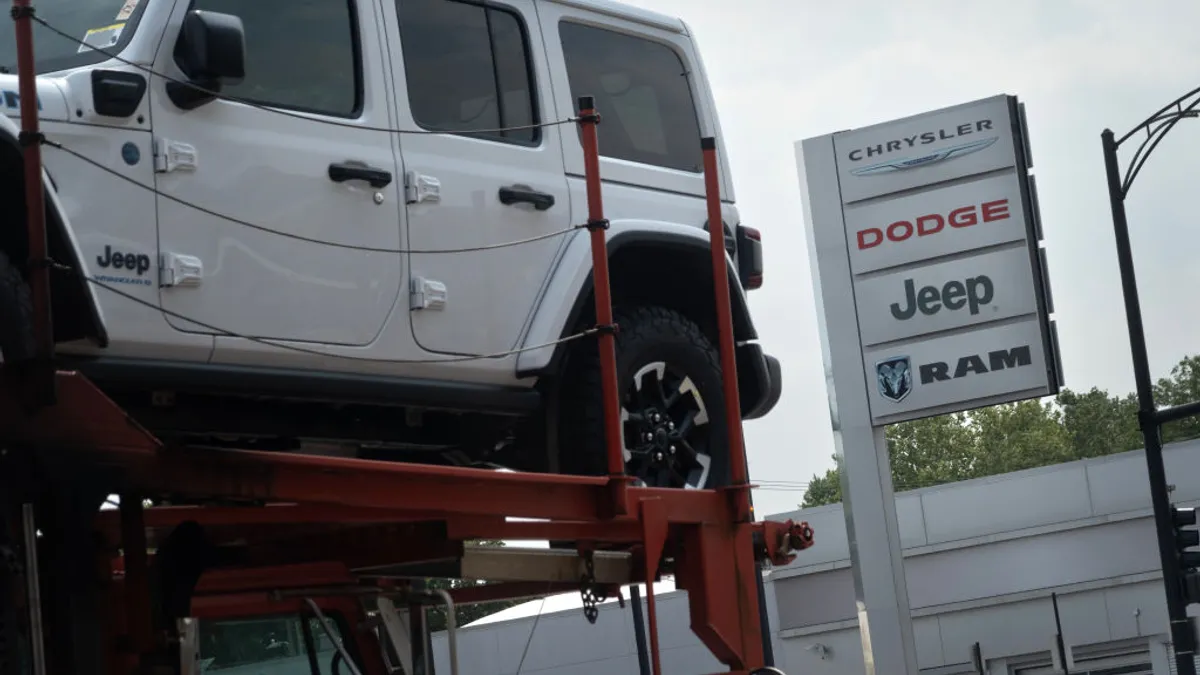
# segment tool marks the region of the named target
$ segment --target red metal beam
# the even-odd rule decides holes
[[[31,292],[34,347],[34,368],[29,373],[26,404],[36,407],[55,403],[53,359],[54,345],[50,292],[50,269],[45,222],[45,201],[39,120],[39,100],[37,90],[32,25],[33,10],[30,0],[13,0],[11,14],[14,21],[21,130],[19,139],[24,159],[24,179],[28,242],[27,273]]]
[[[118,461],[126,455],[151,455],[161,447],[161,443],[90,382],[76,372],[57,372],[57,405],[29,413],[21,392],[14,387],[0,387],[0,439],[9,444],[33,446],[37,449],[50,448],[60,451],[75,451],[99,459]]]
[[[299,502],[365,509],[387,509],[449,516],[456,515],[478,515],[604,523],[609,518],[601,507],[606,501],[607,477],[571,476],[423,465],[394,462],[233,450],[165,451],[127,463],[135,483],[149,494],[156,492],[214,498],[235,498],[274,502]],[[679,523],[723,522],[728,519],[724,496],[714,491],[629,488],[629,499],[661,498],[668,521]],[[632,515],[617,520],[634,521]]]
[[[610,492],[609,497],[613,514],[620,516],[630,513],[627,492],[632,479],[625,471],[623,432],[620,420],[618,379],[616,366],[615,331],[619,328],[614,324],[609,274],[606,235],[608,224],[604,216],[600,170],[597,125],[601,122],[591,96],[584,96],[579,99],[581,141],[585,166],[585,178],[588,209],[588,224],[593,266],[593,289],[599,354],[603,402],[605,443]]]
[[[687,553],[676,560],[676,586],[687,591],[691,613],[691,629],[718,659],[735,670],[760,667],[764,660],[761,638],[756,581],[753,575],[758,573],[751,552],[753,525],[740,524],[732,527],[728,525],[700,525],[683,527],[683,549]]]
[[[706,137],[701,140],[710,240],[710,245],[715,296],[719,351],[722,376],[731,485],[730,493],[735,520],[741,522],[751,521],[747,462],[745,453],[731,305],[731,299],[721,199],[715,137]]]
[[[358,580],[342,561],[328,559],[317,562],[248,568],[244,567],[208,570],[200,576],[195,589],[195,596],[215,595],[276,589],[355,584]]]

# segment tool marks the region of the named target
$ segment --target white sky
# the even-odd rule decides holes
[[[764,232],[766,285],[749,295],[763,343],[784,365],[784,394],[775,412],[746,426],[752,479],[800,483],[831,466],[832,444],[793,142],[1002,93],[1020,96],[1026,105],[1067,387],[1078,390],[1098,386],[1120,394],[1134,389],[1099,138],[1106,126],[1121,134],[1176,97],[1200,85],[1200,62],[1195,59],[1195,31],[1200,22],[1200,3],[1187,0],[1101,2],[1078,0],[994,0],[988,3],[779,0],[625,0],[632,4],[683,18],[694,29],[717,100],[743,222]],[[1164,376],[1183,355],[1200,352],[1200,316],[1183,289],[1200,290],[1200,266],[1194,263],[1200,235],[1187,198],[1200,169],[1200,119],[1179,124],[1142,171],[1128,204],[1154,376]],[[802,485],[755,492],[756,511],[763,515],[793,510],[803,497]]]

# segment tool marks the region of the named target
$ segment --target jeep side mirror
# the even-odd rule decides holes
[[[233,15],[193,9],[185,18],[174,52],[175,60],[187,78],[187,82],[167,82],[167,93],[174,104],[187,111],[213,100],[224,84],[238,84],[245,77],[245,35],[241,19]]]

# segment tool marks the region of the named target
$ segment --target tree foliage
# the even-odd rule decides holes
[[[891,425],[886,429],[893,481],[897,492],[1138,449],[1143,445],[1137,417],[1138,405],[1136,395],[1115,396],[1097,388],[1081,393],[1064,388],[1053,400],[1029,400]],[[1160,406],[1175,406],[1200,400],[1200,355],[1181,359],[1168,376],[1155,383],[1155,402]],[[835,455],[835,467],[811,478],[801,506],[808,507],[841,502],[839,463]],[[1200,438],[1200,418],[1190,418],[1163,426],[1164,443]]]

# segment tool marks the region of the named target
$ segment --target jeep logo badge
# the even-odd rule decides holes
[[[106,245],[102,256],[97,256],[97,263],[101,268],[124,269],[136,272],[139,277],[143,275],[149,270],[151,263],[150,257],[145,254],[138,254],[113,250],[110,245]]]

